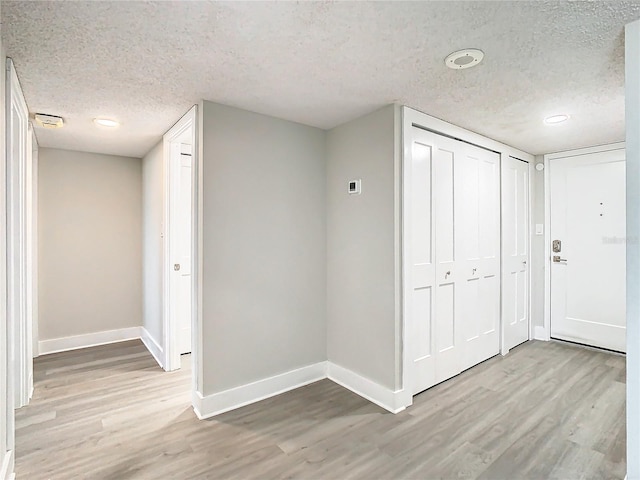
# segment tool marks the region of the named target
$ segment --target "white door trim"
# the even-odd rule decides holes
[[[32,284],[31,288],[32,292],[32,297],[31,301],[32,307],[32,355],[34,358],[39,356],[39,333],[38,314],[39,310],[38,295],[38,188],[39,148],[36,135],[32,127],[32,156],[31,163],[32,172],[30,180],[32,184],[32,218],[31,227],[32,231],[31,264]]]
[[[180,136],[190,129],[191,133],[193,166],[192,171],[192,183],[193,187],[192,196],[192,266],[191,270],[192,292],[192,361],[193,393],[192,398],[196,398],[195,394],[198,388],[198,375],[200,363],[200,341],[201,329],[199,325],[200,312],[199,307],[200,302],[199,277],[201,262],[198,238],[200,229],[199,174],[199,160],[200,150],[198,144],[198,108],[194,106],[163,136],[164,200],[163,210],[164,220],[164,225],[163,229],[165,238],[163,256],[163,348],[165,353],[164,364],[165,370],[170,371],[180,369],[180,354],[177,347],[177,323],[171,315],[171,297],[173,273],[173,267],[171,253],[171,233],[172,216],[170,188],[172,180],[171,155],[171,144],[177,141]]]
[[[551,228],[551,206],[550,183],[550,162],[556,159],[605,152],[615,150],[625,150],[625,142],[616,143],[596,146],[561,152],[558,152],[544,155],[544,237],[545,241],[544,252],[544,322],[542,330],[538,327],[535,339],[549,341],[551,333],[550,327],[551,307]]]
[[[412,307],[411,303],[412,298],[411,259],[413,258],[411,248],[411,227],[410,223],[411,215],[411,156],[412,140],[411,129],[415,126],[431,131],[438,134],[447,136],[505,155],[509,155],[532,164],[535,156],[428,115],[411,108],[404,106],[402,110],[402,210],[401,214],[402,222],[402,240],[401,244],[402,252],[402,305],[403,309],[402,322],[402,397],[401,401],[404,406],[410,406],[413,401],[413,390],[412,379],[410,375],[413,349],[412,337],[408,329],[411,324]],[[500,345],[503,345],[504,329],[501,320]],[[529,197],[529,218],[532,218],[532,204]],[[529,295],[531,298],[531,282],[529,282]],[[531,246],[531,229],[529,234]],[[531,324],[531,314],[529,320]]]
[[[32,355],[31,320],[33,290],[29,285],[32,281],[32,276],[29,270],[31,263],[30,246],[33,233],[30,221],[32,217],[29,211],[33,206],[27,197],[29,186],[28,176],[31,170],[28,164],[32,156],[30,150],[32,133],[29,129],[29,116],[27,107],[12,60],[8,58],[6,64],[6,152],[7,170],[6,174],[7,210],[7,310],[8,334],[7,338],[9,355],[8,370],[9,382],[12,386],[13,408],[19,408],[29,403],[32,391]],[[14,160],[13,143],[13,135],[16,127],[24,138],[19,141],[24,143],[24,151],[20,158]],[[13,125],[13,109],[17,110],[25,123],[17,126]]]

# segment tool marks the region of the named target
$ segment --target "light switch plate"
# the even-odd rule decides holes
[[[543,235],[544,231],[544,225],[542,224],[536,224],[535,227],[535,234],[538,235]]]

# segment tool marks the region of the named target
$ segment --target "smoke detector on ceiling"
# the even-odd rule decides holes
[[[37,113],[35,115],[35,119],[36,123],[42,127],[51,129],[62,128],[64,124],[63,118],[57,116]]]
[[[445,65],[450,68],[456,70],[470,68],[476,66],[482,61],[484,54],[480,49],[464,49],[452,53],[445,58]]]

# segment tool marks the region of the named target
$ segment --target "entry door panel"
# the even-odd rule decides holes
[[[552,252],[551,271],[551,337],[563,339],[624,352],[626,345],[626,248],[625,243],[626,231],[625,164],[624,149],[550,160],[551,226],[551,240],[560,240],[559,252]]]
[[[528,274],[529,228],[528,204],[529,200],[529,164],[514,158],[508,157],[503,161],[502,168],[502,274],[502,313],[504,321],[504,345],[507,350],[529,340],[529,300],[528,296],[529,286]]]
[[[413,370],[413,392],[417,393],[455,375],[499,352],[499,305],[500,293],[499,260],[500,245],[499,236],[499,158],[497,154],[419,129],[414,128],[412,146],[410,228],[412,251],[410,281],[412,285],[411,319]]]

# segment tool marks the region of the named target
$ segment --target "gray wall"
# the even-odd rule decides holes
[[[163,214],[163,145],[161,140],[142,160],[142,219],[143,253],[143,325],[149,334],[159,346],[163,346],[162,300],[163,296],[163,284],[162,271],[164,240],[162,236]]]
[[[200,106],[201,177],[203,197],[202,258],[202,318],[203,344],[207,347],[203,354],[203,394],[208,395],[324,360],[326,355],[325,151],[325,134],[322,130],[204,101]]]
[[[5,76],[4,72],[0,77],[0,133],[0,184],[3,188],[0,198],[0,353],[0,464],[1,466],[8,448],[7,441],[7,436],[14,437],[13,431],[8,432],[9,428],[7,424],[8,415],[14,413],[6,411],[9,400],[7,389],[7,340],[6,298],[7,294],[6,281],[6,197],[4,188],[6,180],[5,138],[6,134],[5,115]],[[0,59],[4,68],[6,58],[0,35]],[[0,29],[2,22],[0,20]]]
[[[535,235],[535,224],[544,224],[544,171],[538,171],[533,169],[533,189],[531,197],[533,226],[531,245],[532,291],[531,297],[532,307],[532,317],[531,321],[533,326],[543,326],[544,322],[544,279],[545,271],[544,248],[545,235]],[[535,157],[535,164],[542,163],[544,157],[541,155]]]
[[[44,340],[142,325],[142,280],[141,197],[142,183],[140,159],[44,148],[39,149],[38,228],[39,260],[39,328],[40,340]]]
[[[353,371],[383,386],[395,390],[400,385],[400,322],[399,193],[400,178],[399,131],[399,109],[392,105],[330,130],[327,135],[327,342],[328,360]],[[347,191],[348,180],[362,179],[362,194],[350,196]]]

